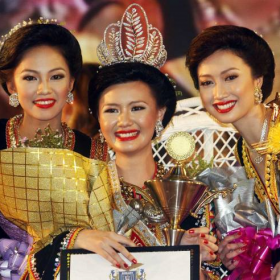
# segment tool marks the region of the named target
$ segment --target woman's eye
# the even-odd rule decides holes
[[[106,113],[118,113],[118,110],[114,108],[109,108],[104,111]]]
[[[213,83],[212,82],[212,81],[201,81],[200,84],[200,86],[208,86]]]
[[[32,81],[37,79],[33,76],[24,76],[24,78],[23,79],[28,81]]]
[[[59,80],[65,77],[63,76],[65,75],[54,75],[50,78],[53,80]]]
[[[235,79],[239,76],[235,75],[231,75],[227,77],[226,76],[226,81],[230,81]]]
[[[132,111],[138,111],[143,110],[146,108],[142,106],[134,106],[133,108],[132,106]]]

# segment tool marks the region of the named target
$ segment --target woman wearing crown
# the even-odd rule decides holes
[[[115,221],[120,213],[129,213],[133,209],[139,212],[141,217],[139,222],[136,217],[131,217],[128,227],[133,229],[127,234],[137,246],[146,246],[165,245],[165,239],[162,229],[167,225],[159,206],[156,205],[148,190],[144,186],[144,181],[154,178],[161,178],[165,172],[162,165],[156,162],[153,157],[151,142],[152,138],[159,137],[161,132],[170,121],[174,113],[176,104],[176,95],[174,86],[167,76],[161,73],[158,69],[166,62],[166,53],[160,32],[155,28],[149,25],[145,12],[139,5],[133,4],[125,11],[121,22],[109,25],[105,31],[104,38],[98,48],[98,55],[102,65],[95,76],[91,81],[89,87],[89,107],[99,122],[100,128],[100,138],[93,142],[92,157],[104,156],[97,147],[101,144],[110,146],[116,154],[116,160],[108,162],[108,170],[113,192],[115,207]],[[216,239],[208,234],[209,230],[205,228],[193,228],[185,233],[181,244],[201,244],[202,260],[215,260],[215,252],[217,248],[215,244]],[[77,245],[81,242],[83,231],[77,239]]]

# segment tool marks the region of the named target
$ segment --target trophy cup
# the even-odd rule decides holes
[[[201,182],[188,178],[184,166],[184,162],[193,155],[195,148],[195,143],[193,137],[189,134],[185,132],[177,132],[170,137],[167,141],[166,146],[167,153],[175,160],[175,166],[161,179],[147,180],[145,184],[154,194],[162,208],[168,220],[170,226],[164,229],[164,233],[167,241],[167,245],[170,246],[179,245],[184,232],[180,227],[181,222],[191,213],[195,217],[200,208],[209,203],[220,194],[224,196],[226,195],[226,191],[209,191],[208,186]]]

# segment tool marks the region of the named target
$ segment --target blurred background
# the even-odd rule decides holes
[[[168,54],[168,61],[162,69],[163,73],[168,73],[177,83],[177,89],[181,91],[178,95],[178,99],[182,99],[197,95],[184,63],[186,51],[193,37],[206,27],[218,24],[232,24],[247,27],[259,33],[268,42],[274,53],[276,61],[276,77],[271,100],[277,91],[280,91],[280,0],[137,0],[17,0],[0,0],[0,35],[4,35],[17,23],[29,18],[36,19],[42,16],[46,18],[55,18],[71,31],[77,38],[81,45],[84,63],[84,69],[76,88],[74,105],[67,105],[65,109],[63,119],[72,127],[80,130],[90,135],[96,134],[95,123],[88,111],[87,100],[87,88],[89,79],[94,76],[98,67],[98,59],[96,53],[96,47],[102,39],[104,30],[109,24],[120,20],[124,11],[129,4],[138,3],[146,10],[150,23],[161,31]],[[20,108],[14,109],[8,105],[8,96],[0,87],[0,118],[8,118],[20,112]]]

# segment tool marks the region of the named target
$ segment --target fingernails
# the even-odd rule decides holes
[[[205,234],[202,233],[200,236],[203,238],[205,238]]]
[[[214,252],[210,251],[210,253],[209,251],[210,255],[214,255]]]
[[[120,263],[119,265],[117,262],[116,267],[120,269],[121,268]]]
[[[133,259],[132,262],[133,264],[137,264],[137,260],[135,259]]]
[[[209,243],[208,240],[203,240],[204,245],[205,244],[208,244]]]
[[[238,235],[242,235],[242,232],[240,231],[239,230]]]
[[[124,267],[127,269],[129,266],[125,263],[124,262]]]
[[[189,233],[192,234],[195,232],[192,228],[190,231],[189,229]]]

